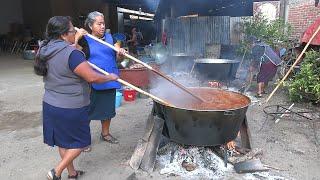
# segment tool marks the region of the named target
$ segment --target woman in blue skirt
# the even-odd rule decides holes
[[[35,74],[43,76],[45,92],[43,99],[43,128],[44,142],[50,146],[58,146],[61,160],[53,169],[49,171],[47,175],[48,179],[61,179],[61,174],[66,167],[68,171],[68,178],[76,178],[85,172],[74,169],[73,160],[79,155],[83,149],[91,144],[91,139],[88,115],[88,110],[90,102],[90,88],[88,83],[103,83],[109,81],[115,80],[119,77],[113,73],[108,76],[100,74],[93,70],[87,62],[83,53],[74,47],[75,37],[79,35],[74,28],[69,17],[61,16],[56,16],[49,19],[46,30],[46,40],[43,41],[37,54],[34,66]]]

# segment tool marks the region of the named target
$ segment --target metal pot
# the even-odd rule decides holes
[[[175,53],[169,56],[169,60],[171,64],[172,72],[190,72],[194,63],[194,57],[190,55],[183,53]]]
[[[149,81],[150,75],[150,73],[147,68],[140,68],[136,69],[120,69],[119,76],[122,79],[126,81],[135,86],[142,87],[146,87],[149,85],[150,79]]]
[[[211,80],[217,80],[221,81],[228,80],[234,80],[236,76],[236,74],[240,61],[235,60],[221,59],[196,59],[195,62],[195,71],[200,75],[200,79]]]
[[[214,110],[198,110],[192,109],[178,108],[167,106],[154,100],[153,113],[159,117],[165,120],[164,132],[162,133],[166,136],[177,143],[189,145],[210,146],[214,146],[224,144],[236,138],[241,126],[242,122],[244,121],[247,109],[250,103],[250,99],[246,96],[235,92],[228,91],[227,93],[231,93],[241,100],[244,100],[245,103],[240,107],[234,109]],[[226,92],[223,89],[218,91],[222,91]]]

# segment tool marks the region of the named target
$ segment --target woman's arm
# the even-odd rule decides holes
[[[117,50],[118,50],[116,55],[116,59],[119,60],[123,60],[124,58],[124,54],[127,53],[125,49],[121,48],[121,47],[120,43],[116,42],[114,45]]]
[[[74,50],[70,55],[68,61],[69,67],[71,71],[72,71],[76,74],[90,83],[102,83],[107,81],[116,80],[118,77],[116,75],[112,74],[108,75],[109,76],[103,75],[93,70],[89,64],[88,63],[84,55],[81,51],[77,50]]]
[[[126,42],[128,43],[137,41],[137,37],[136,34],[133,34],[131,39]]]
[[[118,79],[118,76],[114,74],[110,73],[109,75],[104,75],[97,72],[93,70],[89,64],[85,61],[80,64],[74,69],[74,73],[75,73],[79,76],[86,80],[87,82],[92,83],[101,83],[109,81],[113,81]]]

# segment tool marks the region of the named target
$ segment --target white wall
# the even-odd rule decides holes
[[[3,0],[2,2],[1,0],[0,11],[0,34],[4,34],[10,31],[10,23],[18,23],[22,24],[23,23],[22,10],[21,0]]]

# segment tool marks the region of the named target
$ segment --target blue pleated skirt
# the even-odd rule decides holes
[[[83,148],[89,146],[91,143],[90,125],[89,127],[90,121],[88,115],[89,105],[81,108],[73,108],[75,109],[67,108],[61,108],[53,106],[47,103],[43,102],[43,130],[44,142],[50,146],[57,146],[63,148],[70,149],[74,149]]]

